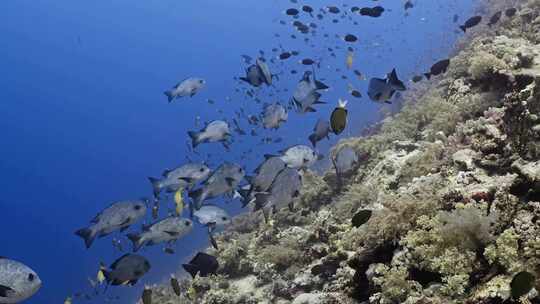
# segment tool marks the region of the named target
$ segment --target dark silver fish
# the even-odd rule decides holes
[[[197,92],[204,88],[206,83],[204,79],[198,78],[187,78],[173,87],[172,89],[164,92],[168,99],[169,103],[173,101],[174,99],[182,97],[187,96],[193,97]]]
[[[199,209],[204,201],[226,194],[232,195],[245,175],[244,169],[240,166],[236,164],[226,162],[216,169],[216,170],[203,184],[199,189],[190,192],[189,196],[193,201],[195,209]]]
[[[267,193],[259,193],[255,195],[255,203],[254,212],[262,209],[266,220],[268,219],[270,211],[283,206],[288,206],[292,209],[293,199],[299,196],[302,185],[302,178],[297,169],[289,168],[284,168],[277,176],[270,187]]]
[[[250,177],[246,177],[250,185],[249,189],[239,191],[243,198],[243,208],[247,205],[253,200],[256,193],[265,192],[268,190],[278,174],[286,167],[286,163],[279,157],[270,155],[266,155],[263,163],[258,166],[255,170],[255,175]]]
[[[133,251],[135,252],[144,246],[150,246],[163,243],[173,242],[181,238],[190,233],[193,227],[193,223],[190,219],[186,219],[174,216],[171,216],[155,223],[149,226],[144,227],[142,232],[138,234],[133,233],[126,236],[133,242]]]
[[[145,201],[140,200],[136,201],[122,201],[114,203],[110,206],[99,213],[92,220],[90,226],[77,231],[74,233],[84,239],[86,248],[90,248],[96,237],[102,237],[118,230],[123,231],[129,228],[133,224],[137,222],[145,216],[147,208]]]
[[[207,178],[210,173],[210,169],[205,164],[199,163],[189,163],[171,170],[165,170],[162,175],[162,179],[150,177],[149,178],[153,188],[154,195],[156,199],[164,188],[168,193],[176,192],[180,189],[190,189],[198,182]]]
[[[215,120],[206,125],[203,129],[198,132],[194,131],[189,131],[188,134],[192,140],[192,147],[194,148],[203,143],[222,142],[226,148],[228,148],[227,141],[230,137],[232,135],[230,131],[229,125],[227,122],[220,120]]]
[[[315,149],[317,142],[318,142],[325,138],[330,139],[329,136],[330,128],[330,124],[327,120],[319,119],[318,119],[314,127],[313,132],[309,137],[309,139]]]
[[[144,257],[139,255],[133,254],[126,254],[116,260],[108,269],[104,269],[103,273],[108,284],[115,286],[120,285],[135,285],[142,276],[143,276],[150,270],[151,266],[148,260]]]
[[[323,83],[315,79],[311,79],[311,72],[305,72],[302,78],[298,84],[295,91],[293,95],[292,101],[300,113],[313,112],[317,111],[313,107],[313,105],[318,104],[323,104],[324,102],[320,101],[321,94],[316,91],[328,89],[329,87]]]

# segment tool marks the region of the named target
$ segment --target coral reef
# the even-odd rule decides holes
[[[280,209],[267,224],[252,214],[238,216],[228,229],[216,236],[220,250],[208,249],[220,262],[219,274],[211,277],[182,280],[182,303],[439,303],[500,303],[510,299],[510,282],[513,275],[522,270],[530,270],[540,276],[540,79],[540,1],[520,2],[516,16],[502,19],[500,24],[470,36],[452,59],[448,72],[432,81],[426,88],[413,90],[403,96],[407,101],[401,111],[383,120],[376,132],[367,136],[341,140],[331,151],[331,158],[344,146],[354,148],[361,162],[344,179],[343,185],[338,185],[334,169],[320,176],[308,171],[304,176],[305,184],[293,210]],[[156,288],[157,303],[174,303],[179,298],[165,285]],[[356,228],[351,225],[352,214],[361,209],[373,210],[372,216],[366,224]],[[509,7],[505,0],[484,7],[485,16]],[[533,289],[526,297],[533,301],[540,301],[537,290]]]

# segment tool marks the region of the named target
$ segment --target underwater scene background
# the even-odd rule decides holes
[[[539,1],[418,1],[317,1],[313,0],[269,1],[54,1],[6,0],[0,4],[0,31],[4,39],[0,51],[1,172],[0,229],[0,303],[393,303],[539,303],[540,224],[539,103]],[[206,175],[169,177],[171,170],[190,163],[209,169]],[[174,183],[157,194],[148,177]],[[269,105],[279,105],[287,112],[270,128],[269,121],[280,113]],[[96,238],[88,244],[90,230]],[[120,209],[119,201],[130,201]]]

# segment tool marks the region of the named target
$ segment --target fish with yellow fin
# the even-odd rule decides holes
[[[351,69],[354,61],[354,54],[353,52],[349,52],[346,58],[346,65],[348,69]]]
[[[100,266],[96,276],[97,282],[99,285],[103,284],[103,283],[106,279],[104,272],[106,269],[105,265],[102,263],[100,263]]]
[[[64,302],[64,304],[72,304],[72,298],[71,297],[67,297]]]
[[[182,212],[184,208],[184,202],[183,193],[182,189],[178,189],[175,193],[174,195],[174,199],[175,205],[176,206],[175,211],[177,216],[181,216]]]

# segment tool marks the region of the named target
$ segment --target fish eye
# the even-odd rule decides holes
[[[139,205],[135,205],[134,208],[136,210],[140,210],[141,208],[141,206]]]
[[[225,221],[227,220],[227,217],[222,217],[222,220]]]
[[[35,275],[31,273],[28,275],[28,279],[30,282],[34,281],[35,277]]]
[[[191,223],[188,221],[186,221],[185,224],[186,226],[190,226]]]
[[[198,171],[203,172],[206,170],[204,168],[199,168],[201,169]]]

